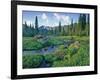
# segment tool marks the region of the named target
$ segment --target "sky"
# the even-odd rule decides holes
[[[23,22],[22,20],[23,24],[24,24],[26,20],[27,25],[31,25],[30,24],[34,26],[35,20],[36,15],[38,18],[38,25],[41,26],[43,25],[52,27],[57,26],[59,25],[59,21],[61,21],[61,25],[67,25],[71,23],[71,20],[73,20],[73,23],[76,23],[78,20],[80,14],[78,13],[71,13],[57,12],[51,12],[37,11],[23,11],[22,14],[23,15],[22,18]]]

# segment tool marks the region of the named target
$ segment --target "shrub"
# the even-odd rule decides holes
[[[62,40],[58,39],[54,37],[51,38],[47,41],[52,45],[58,45],[62,44]]]
[[[52,45],[50,41],[45,41],[45,44],[44,42],[43,47],[51,46]]]
[[[80,45],[79,42],[75,41],[77,42],[73,43],[68,47],[67,52],[69,55],[70,53],[70,57],[71,56],[77,53],[78,50]]]
[[[82,66],[89,65],[89,47],[87,46],[86,48],[86,45],[82,45],[79,49],[77,53],[78,54],[73,55],[71,58],[70,64],[73,66]]]
[[[34,68],[39,67],[41,63],[43,60],[43,59],[42,55],[24,55],[23,58],[23,68]]]
[[[54,56],[55,54],[55,60],[63,60],[65,55],[66,55],[66,50],[62,49],[63,50],[59,50],[55,51]]]
[[[60,45],[58,48],[58,50],[61,50],[65,48],[64,45]]]
[[[42,43],[38,42],[40,41],[35,40],[27,39],[29,40],[25,39],[27,40],[23,40],[23,49],[27,49],[25,50],[30,49],[32,49],[37,50],[42,48],[43,47]]]
[[[52,54],[45,54],[44,57],[46,59],[44,59],[47,64],[51,66],[54,60],[54,55]]]

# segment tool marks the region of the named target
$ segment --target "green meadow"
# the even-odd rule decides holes
[[[27,22],[27,20],[23,25],[23,37],[22,44],[23,49],[22,64],[24,69],[29,68],[37,68],[54,67],[65,67],[82,66],[89,66],[90,64],[90,56],[89,47],[90,49],[89,42],[90,41],[89,34],[89,27],[90,29],[89,22],[89,15],[87,14],[78,14],[79,17],[77,17],[78,21],[75,21],[74,19],[75,17],[72,18],[70,24],[64,25],[63,26],[62,20],[59,20],[58,22],[58,26],[56,25],[52,27],[53,26],[41,25],[39,26],[40,21],[41,19],[37,16],[35,16],[34,21],[35,19],[34,27],[32,24],[28,25]],[[53,13],[45,13],[49,15],[52,14]],[[47,16],[49,17],[51,16]],[[67,16],[67,13],[66,14]]]

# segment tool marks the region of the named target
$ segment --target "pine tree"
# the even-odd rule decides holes
[[[37,35],[39,31],[38,26],[38,17],[36,15],[35,22],[35,27],[36,33]]]
[[[55,35],[57,35],[57,31],[58,33],[57,27],[55,27]]]
[[[59,33],[61,33],[61,21],[59,21]]]
[[[79,35],[86,35],[86,14],[80,14],[79,19],[79,23],[78,27],[79,31]],[[80,28],[79,29],[79,27],[80,27]]]
[[[80,14],[78,22],[77,31],[78,31],[78,35],[81,35],[82,29],[82,14]]]
[[[82,30],[85,30],[86,26],[86,14],[83,14],[82,17]]]
[[[87,22],[89,26],[90,17],[89,19],[89,13],[87,16]]]
[[[27,27],[27,24],[25,20],[25,27]]]
[[[65,32],[64,26],[63,28],[63,35],[67,34]]]
[[[89,17],[89,13],[87,16],[87,27],[86,25],[87,29],[86,27],[87,35],[88,37],[89,35],[89,29],[90,23],[89,22],[90,18]]]
[[[71,33],[72,35],[74,30],[73,23],[73,18],[71,21]]]
[[[78,28],[77,30],[78,26],[78,23],[76,23],[78,22],[74,23],[74,31],[75,35],[78,35]]]
[[[69,24],[67,26],[67,35],[69,35],[70,31]]]

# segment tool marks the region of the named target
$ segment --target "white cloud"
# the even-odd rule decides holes
[[[42,17],[43,21],[44,19],[47,25],[48,23],[48,18],[46,14],[44,12],[41,17]]]
[[[66,24],[70,24],[71,22],[70,17],[65,15],[57,14],[59,13],[54,13],[53,15],[54,15],[59,22],[61,20],[62,21]]]
[[[55,13],[53,15],[58,19],[56,20],[60,20],[60,18],[61,18],[59,14]]]
[[[61,17],[63,21],[67,24],[70,24],[71,22],[71,20],[69,16],[62,15]]]
[[[42,15],[42,19],[46,20],[47,18],[47,16],[44,12]]]

